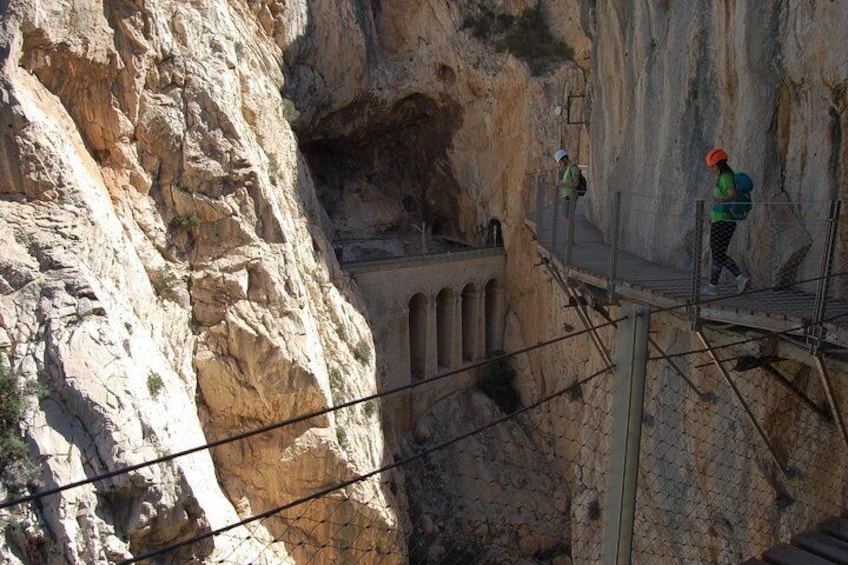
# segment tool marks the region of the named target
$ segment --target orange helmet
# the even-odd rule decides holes
[[[706,154],[706,164],[709,166],[713,166],[722,161],[726,161],[728,157],[727,153],[722,149],[718,148],[714,148]]]

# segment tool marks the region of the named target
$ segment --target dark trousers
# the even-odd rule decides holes
[[[736,277],[740,275],[741,271],[733,259],[729,257],[726,253],[733,235],[736,229],[736,222],[730,221],[719,221],[710,224],[710,247],[712,259],[710,278],[710,284],[714,285],[718,284],[722,269],[726,268]]]

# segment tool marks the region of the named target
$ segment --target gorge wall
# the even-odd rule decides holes
[[[629,190],[658,200],[673,186],[681,212],[710,185],[702,154],[721,143],[758,182],[758,199],[822,202],[845,195],[848,91],[846,2],[776,2],[756,9],[748,2],[499,1],[173,0],[7,0],[0,3],[0,137],[0,344],[4,373],[37,386],[18,429],[27,443],[28,460],[3,467],[3,498],[62,485],[314,412],[310,419],[45,498],[37,504],[3,510],[2,555],[12,563],[101,563],[121,561],[234,523],[402,459],[412,448],[371,405],[329,412],[329,407],[379,391],[383,377],[361,298],[339,266],[333,249],[350,240],[388,236],[403,241],[423,222],[434,233],[478,243],[492,218],[501,221],[508,262],[506,350],[537,343],[580,324],[539,262],[524,217],[533,173],[551,166],[552,151],[563,144],[590,171],[589,217],[606,229],[614,191]],[[603,488],[602,413],[607,390],[601,385],[584,390],[582,400],[488,436],[473,437],[468,452],[491,453],[491,487],[451,478],[475,461],[449,451],[429,467],[446,477],[438,492],[424,492],[418,469],[399,469],[356,482],[314,502],[185,548],[176,557],[213,562],[330,562],[361,557],[354,548],[365,547],[388,563],[414,552],[406,536],[422,541],[415,558],[437,561],[450,547],[484,545],[491,561],[590,555],[599,535],[596,510]],[[765,515],[758,510],[780,489],[761,452],[737,462],[718,438],[735,433],[738,420],[693,398],[677,401],[659,386],[645,409],[674,429],[693,433],[692,459],[716,461],[759,484],[729,518],[696,502],[704,492],[735,495],[693,462],[685,478],[697,485],[682,504],[711,526],[709,548],[684,543],[674,518],[651,515],[653,552],[686,560],[727,562],[771,541],[772,526],[782,535],[811,517],[792,509]],[[757,409],[787,453],[807,463],[805,481],[831,484],[835,508],[844,508],[845,453],[832,429],[793,410],[784,394],[767,391]],[[474,35],[484,7],[513,19],[536,7],[554,36],[574,48],[572,60],[554,59],[537,73],[526,61]],[[604,367],[600,355],[576,339],[513,361],[520,400],[527,405]],[[743,228],[736,242],[755,278],[766,285],[789,259],[809,251],[816,232],[799,213],[788,231],[764,213]],[[418,446],[441,442],[500,414],[492,401],[472,389],[439,402],[415,432]],[[681,264],[689,251],[666,234],[691,230],[691,226],[632,221],[632,237],[650,257]],[[658,317],[656,339],[667,349],[686,351],[700,347],[675,317]],[[585,125],[564,121],[567,96],[586,94]],[[535,509],[512,514],[481,503],[452,506],[449,501],[495,499]],[[676,470],[662,467],[649,494],[673,488]],[[550,477],[524,492],[512,470]],[[724,523],[750,525],[751,536],[728,536]],[[704,382],[726,407],[734,402],[729,390]],[[804,442],[818,435],[824,450],[808,453]],[[837,270],[845,265],[845,235],[839,238]],[[798,275],[815,274],[815,262],[804,259]],[[710,426],[687,423],[698,413]],[[342,527],[321,520],[331,512]],[[809,395],[822,395],[809,378]]]

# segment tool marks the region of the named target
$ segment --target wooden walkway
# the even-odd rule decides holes
[[[699,318],[709,321],[736,325],[776,332],[787,332],[803,338],[815,314],[815,295],[790,289],[780,290],[760,290],[754,280],[752,291],[739,295],[732,284],[719,285],[719,296],[701,296]],[[539,253],[569,278],[601,290],[610,290],[610,246],[604,242],[602,234],[586,218],[579,206],[574,228],[575,232],[570,265],[566,265],[566,229],[564,219],[558,228],[556,245],[551,245],[553,217],[553,209],[544,209],[541,231],[531,219],[527,223],[537,236]],[[615,269],[616,276],[612,288],[617,297],[638,303],[664,308],[680,307],[677,311],[684,315],[692,292],[692,273],[650,262],[631,253],[618,250]],[[825,331],[822,341],[848,348],[848,301],[830,299],[826,302],[823,327]],[[706,275],[702,274],[702,284],[707,284]]]
[[[764,552],[760,557],[746,560],[740,565],[830,565],[837,564],[848,565],[848,519],[830,519],[821,524],[818,528],[794,536],[789,543],[780,544]]]
[[[586,218],[579,207],[574,224],[574,243],[568,264],[566,246],[567,238],[565,221],[557,228],[556,245],[552,244],[553,210],[547,207],[540,216],[541,230],[532,219],[526,222],[536,234],[539,253],[567,278],[592,287],[595,294],[612,293],[618,298],[661,308],[676,308],[681,315],[688,315],[687,306],[691,301],[693,281],[692,272],[650,262],[631,253],[619,251],[615,258],[615,278],[611,281],[610,245],[605,243],[601,233]],[[785,332],[804,338],[815,315],[816,298],[814,294],[793,290],[758,290],[755,280],[753,289],[740,295],[732,284],[720,285],[718,296],[700,296],[699,319],[775,332]],[[834,563],[848,565],[848,519],[834,518],[823,523],[817,528],[794,536],[789,543],[782,543],[767,550],[757,557],[744,561],[742,565],[829,565]],[[822,341],[848,349],[848,302],[829,298],[824,305]],[[703,274],[699,286],[708,282]],[[844,428],[842,434],[848,442]]]

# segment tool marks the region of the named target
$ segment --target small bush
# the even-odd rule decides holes
[[[343,377],[341,371],[338,367],[334,367],[330,370],[329,377],[330,385],[332,390],[337,390],[342,388],[344,383]]]
[[[38,388],[33,384],[27,384],[20,386],[13,372],[6,366],[4,356],[0,356],[0,471],[4,471],[8,467],[27,458],[28,451],[27,446],[19,431],[27,406],[28,396],[35,393]]]
[[[282,109],[283,117],[290,123],[294,122],[300,117],[300,113],[293,102],[287,98],[283,98],[282,105]]]
[[[364,416],[369,418],[375,414],[377,410],[378,406],[378,399],[372,399],[363,403],[362,409]]]
[[[370,361],[371,355],[370,348],[365,340],[360,340],[357,344],[354,349],[354,358],[362,364],[367,365]]]
[[[151,370],[148,375],[147,384],[148,390],[152,398],[156,399],[163,388],[164,384],[161,376],[157,373]]]
[[[184,230],[186,231],[191,230],[197,227],[202,223],[198,215],[193,213],[191,214],[186,214],[180,215],[174,218],[173,223],[174,227],[180,230]]]
[[[338,444],[343,450],[347,450],[349,446],[349,443],[347,435],[346,430],[342,428],[336,428],[336,435]]]
[[[166,297],[173,296],[175,288],[180,280],[174,271],[167,267],[162,267],[153,273],[151,279],[151,283],[155,291],[159,296]]]
[[[574,49],[552,35],[538,5],[534,8],[527,8],[518,19],[508,14],[496,14],[485,6],[481,6],[477,17],[466,17],[463,23],[463,28],[471,30],[472,36],[479,40],[493,43],[498,52],[509,52],[527,63],[533,76],[540,76],[546,72],[550,63],[574,59]]]

